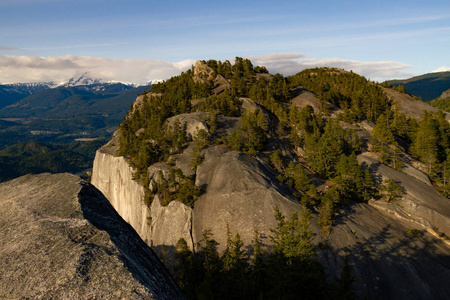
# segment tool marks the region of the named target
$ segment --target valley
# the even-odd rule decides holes
[[[72,79],[66,83],[58,86],[52,83],[38,84],[17,84],[9,86],[9,94],[0,96],[4,105],[0,109],[0,182],[30,173],[52,172],[54,173],[65,172],[79,173],[91,169],[95,151],[93,147],[97,148],[109,139],[125,115],[129,106],[135,99],[136,95],[149,88],[151,85],[137,87],[120,83],[105,83],[83,75]],[[34,153],[30,152],[16,151],[20,148],[36,148]],[[72,150],[77,149],[92,149],[82,152]],[[5,101],[12,97],[16,97],[14,102]],[[2,91],[6,94],[6,88]]]

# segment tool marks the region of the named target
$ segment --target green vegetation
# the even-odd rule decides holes
[[[201,193],[200,189],[196,186],[192,178],[183,175],[181,169],[172,168],[170,170],[167,179],[164,175],[160,169],[157,180],[153,182],[152,189],[152,195],[158,195],[161,205],[164,206],[168,205],[171,201],[176,200],[180,201],[186,205],[193,206],[198,197]],[[151,204],[150,200],[147,205]]]
[[[305,70],[289,78],[291,87],[303,86],[320,97],[322,110],[325,114],[329,112],[328,102],[344,109],[348,109],[360,118],[372,121],[376,121],[378,117],[390,108],[390,104],[387,97],[379,86],[370,82],[363,77],[353,73],[338,69],[332,68],[317,68]]]
[[[242,123],[228,138],[228,144],[232,150],[242,151],[247,154],[251,155],[255,155],[258,151],[262,150],[265,145],[267,141],[267,134],[269,129],[267,120],[261,110],[256,110],[254,113],[250,112],[245,113],[242,117]]]
[[[376,152],[381,162],[401,171],[405,160],[404,152],[424,162],[428,167],[428,174],[434,182],[444,193],[450,191],[450,126],[441,114],[426,113],[420,122],[403,114],[391,103],[383,92],[383,88],[393,88],[404,93],[404,87],[392,87],[387,83],[379,85],[351,72],[333,68],[318,68],[305,70],[293,76],[285,77],[280,74],[268,75],[264,67],[254,67],[248,59],[236,58],[235,64],[211,60],[205,62],[212,70],[207,74],[194,76],[194,68],[164,82],[153,86],[149,93],[143,92],[143,101],[131,108],[129,113],[120,126],[120,148],[118,154],[130,158],[136,170],[135,174],[146,186],[149,181],[147,170],[151,164],[167,160],[174,154],[182,152],[188,141],[183,128],[176,121],[170,128],[166,119],[182,113],[205,112],[209,131],[200,130],[194,140],[195,146],[190,162],[194,172],[203,161],[202,150],[212,144],[225,144],[233,150],[268,159],[277,173],[278,180],[291,188],[292,194],[303,204],[317,213],[324,238],[331,232],[334,220],[340,209],[354,202],[366,202],[370,199],[383,197],[389,202],[395,200],[401,192],[390,182],[376,186],[370,172],[361,168],[355,158],[362,149]],[[311,91],[319,98],[319,112],[308,105],[300,109],[291,104],[291,92],[301,86]],[[267,143],[270,138],[287,141],[291,146],[300,148],[303,154],[300,161],[288,161],[280,149],[268,151]],[[354,124],[364,120],[376,123],[370,138],[371,149],[363,145],[355,130],[346,128],[343,123]],[[179,196],[175,196],[177,189],[174,184],[188,180],[180,173],[175,181],[164,178],[156,192],[163,196],[165,205]],[[217,137],[219,119],[224,116],[240,118],[240,123],[230,135]],[[258,105],[255,109],[243,109],[243,97],[249,98]],[[331,118],[330,114],[336,107],[344,111],[335,119]],[[316,186],[318,181],[327,182],[319,191]],[[225,79],[229,83],[217,89],[219,82]],[[184,202],[193,205],[196,195]]]
[[[265,257],[261,250],[261,242],[257,231],[251,253],[244,249],[244,245],[238,232],[233,237],[228,227],[226,249],[223,255],[219,255],[217,248],[218,244],[212,237],[212,233],[209,229],[203,232],[202,239],[196,247],[196,254],[190,251],[184,238],[178,241],[176,249],[178,264],[176,268],[176,281],[188,299],[345,299],[355,299],[352,286],[354,281],[351,268],[346,257],[340,278],[331,284],[327,282],[325,271],[323,267],[316,259],[316,253],[313,244],[313,233],[309,226],[310,222],[310,214],[309,210],[303,210],[299,217],[297,212],[292,213],[288,218],[281,213],[279,209],[275,206],[275,218],[278,224],[272,231],[270,238],[273,243],[272,251]]]
[[[444,99],[440,98],[433,100],[428,103],[429,104],[441,110],[448,112],[450,112],[450,97]]]
[[[107,142],[103,139],[99,139],[91,142],[75,142],[68,144],[51,144],[36,142],[21,143],[6,148],[0,151],[0,181],[6,181],[29,173],[36,174],[45,172],[58,173],[65,172],[78,173],[92,167],[93,160],[97,149]]]
[[[407,234],[414,237],[421,237],[422,235],[421,231],[416,229],[408,229]]]
[[[433,225],[433,229],[439,236],[440,237],[447,241],[450,241],[450,237],[445,233],[440,231],[438,227],[434,226]]]
[[[394,179],[386,179],[383,185],[380,185],[379,189],[380,189],[382,196],[385,201],[389,203],[401,197],[404,191],[402,187],[398,185]]]
[[[399,155],[400,151],[398,143],[395,139],[393,131],[389,125],[389,120],[384,114],[379,117],[377,124],[371,133],[372,151],[379,152],[379,158],[381,162],[390,165],[395,169],[401,169],[402,164],[399,160]]]
[[[210,113],[209,123],[213,132],[217,122],[216,118],[218,114],[229,116],[241,116],[241,102],[237,96],[247,96],[249,85],[257,78],[250,61],[236,57],[236,62],[233,66],[228,62],[207,61],[212,69],[226,78],[230,79],[230,88],[217,95],[213,92],[214,86],[211,80],[200,81],[194,82],[193,77],[193,68],[162,83],[151,86],[150,94],[143,92],[143,100],[139,107],[131,107],[127,116],[119,126],[120,134],[120,146],[118,154],[129,158],[136,169],[136,177],[148,182],[147,168],[153,163],[167,160],[169,156],[180,152],[187,141],[184,130],[177,123],[172,127],[168,127],[166,120],[173,116],[194,111],[202,111]],[[261,112],[244,114],[243,119],[243,124],[227,141],[233,149],[245,151],[250,154],[254,154],[262,149],[267,139],[266,134],[268,125]],[[198,137],[204,141],[197,146],[192,159],[192,166],[194,170],[202,160],[200,152],[209,142],[209,137]],[[193,108],[191,101],[201,99]],[[198,134],[206,135],[206,131]],[[199,143],[198,139],[194,142]]]

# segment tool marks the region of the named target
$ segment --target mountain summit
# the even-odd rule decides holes
[[[61,85],[64,86],[72,86],[88,85],[106,83],[106,81],[101,79],[95,78],[94,78],[87,72],[83,72],[85,73],[77,74],[66,82]]]
[[[236,58],[235,64],[212,60],[199,62],[191,69],[162,83],[153,85],[149,91],[139,95],[110,142],[97,151],[93,169],[92,182],[174,273],[178,283],[189,299],[353,299],[357,295],[373,299],[449,299],[450,291],[447,281],[450,276],[450,204],[446,195],[450,195],[450,159],[442,154],[450,152],[450,125],[444,113],[410,96],[376,84],[356,74],[333,68],[318,68],[305,70],[293,76],[271,75],[264,66],[254,66],[248,59]]]

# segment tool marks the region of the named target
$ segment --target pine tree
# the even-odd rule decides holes
[[[218,243],[212,238],[212,233],[210,229],[207,229],[202,232],[202,240],[197,244],[198,254],[200,260],[202,264],[203,274],[203,279],[200,283],[197,290],[197,297],[204,299],[212,299],[216,297],[219,290],[220,279],[221,261],[217,249]]]
[[[324,198],[321,203],[320,207],[319,208],[319,216],[318,214],[319,221],[318,223],[321,228],[321,232],[324,238],[326,238],[330,232],[333,224],[334,213],[334,209],[332,200],[328,198]]]
[[[249,266],[247,253],[242,249],[244,245],[238,232],[232,240],[231,235],[228,225],[227,228],[227,247],[222,260],[223,265],[221,275],[222,279],[221,284],[221,295],[231,299],[246,299],[250,296],[251,292],[248,288],[250,283],[249,278]]]
[[[392,132],[389,125],[389,120],[387,116],[383,114],[378,118],[375,128],[372,130],[371,134],[372,150],[380,153],[380,161],[383,163],[387,163],[391,158],[391,146],[397,147],[398,145]]]
[[[195,292],[197,281],[197,273],[195,259],[193,254],[188,247],[186,241],[182,238],[180,238],[177,243],[175,251],[176,257],[178,262],[175,268],[176,274],[176,281],[178,285],[188,299],[195,299]]]
[[[358,299],[354,292],[353,283],[355,282],[355,278],[352,273],[352,269],[350,265],[348,260],[348,256],[344,256],[344,264],[341,271],[339,278],[335,278],[334,285],[334,289],[332,297],[334,299],[351,300]]]
[[[312,231],[309,226],[310,224],[310,213],[306,208],[302,212],[299,220],[297,212],[292,213],[287,221],[285,215],[284,217],[278,207],[275,207],[275,219],[278,221],[276,229],[271,230],[274,235],[270,237],[273,244],[273,252],[281,254],[287,258],[306,260],[313,258],[316,255],[314,247],[312,243],[313,238]]]
[[[434,118],[429,113],[425,113],[422,119],[419,123],[419,127],[415,138],[411,148],[412,153],[420,160],[428,165],[428,174],[431,174],[432,168],[437,161],[438,163],[439,137],[438,124]]]

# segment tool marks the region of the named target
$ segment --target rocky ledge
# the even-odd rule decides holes
[[[0,298],[15,299],[137,299],[183,299],[182,295],[170,276],[151,249],[143,242],[130,225],[121,218],[98,190],[78,177],[68,174],[43,174],[25,176],[0,184],[0,242],[2,246],[0,253]]]

